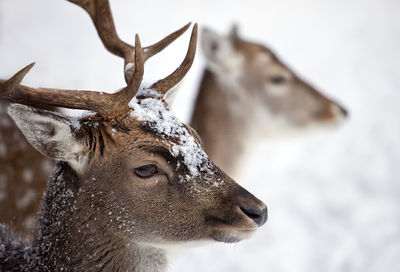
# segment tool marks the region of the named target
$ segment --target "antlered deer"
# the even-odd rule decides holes
[[[12,104],[8,111],[29,142],[42,153],[58,162],[49,180],[41,207],[38,226],[31,244],[26,244],[18,240],[4,226],[0,226],[0,271],[166,271],[168,247],[194,241],[237,242],[246,238],[267,220],[267,210],[264,204],[232,180],[209,159],[199,144],[199,138],[194,130],[178,121],[168,108],[162,97],[183,78],[191,66],[196,51],[197,25],[194,26],[188,51],[181,65],[170,75],[147,88],[139,89],[143,75],[144,61],[161,50],[188,27],[182,29],[153,46],[142,49],[137,35],[134,47],[120,40],[115,31],[108,0],[81,1],[72,0],[89,13],[106,48],[114,54],[124,58],[127,87],[114,94],[85,91],[46,89],[36,89],[21,85],[20,82],[33,65],[27,66],[8,80],[0,82],[0,97],[19,104]],[[57,113],[36,108],[36,106],[53,106],[90,110],[96,113],[78,119],[66,117]]]
[[[239,37],[235,26],[228,36],[222,36],[208,29],[204,29],[202,35],[202,47],[207,60],[207,67],[203,75],[191,122],[192,127],[198,132],[202,140],[206,151],[212,159],[228,173],[235,176],[238,172],[241,158],[252,151],[255,142],[269,137],[282,136],[289,133],[303,131],[313,128],[330,126],[340,123],[347,115],[346,110],[335,102],[327,98],[299,77],[283,63],[279,59],[270,49],[256,43],[246,41]]]

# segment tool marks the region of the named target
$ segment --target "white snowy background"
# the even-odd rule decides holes
[[[233,22],[239,23],[241,35],[270,46],[298,73],[349,109],[351,118],[340,128],[290,140],[266,141],[250,161],[247,170],[245,186],[269,206],[269,222],[250,240],[233,245],[216,244],[208,247],[191,249],[171,264],[171,271],[361,271],[400,271],[400,68],[400,0],[362,0],[254,1],[212,0],[194,1],[172,0],[164,1],[112,0],[111,4],[118,32],[123,39],[133,42],[134,33],[139,32],[143,45],[149,45],[190,21],[197,22],[221,32],[227,32]],[[87,14],[78,7],[64,0],[0,0],[0,78],[7,78],[31,61],[38,62],[23,82],[28,85],[35,86],[113,91],[123,86],[122,60],[108,53],[103,47]],[[145,80],[162,78],[175,69],[183,59],[189,38],[187,34],[146,64]],[[200,49],[195,64],[180,87],[174,110],[182,120],[187,121],[204,64]]]

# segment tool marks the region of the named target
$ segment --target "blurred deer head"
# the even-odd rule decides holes
[[[229,173],[238,166],[236,162],[245,149],[244,142],[254,142],[254,138],[261,139],[276,137],[280,137],[297,132],[307,131],[312,128],[320,128],[333,126],[342,122],[347,115],[346,110],[337,103],[325,96],[298,76],[289,68],[268,48],[259,44],[246,41],[239,37],[235,26],[229,35],[225,36],[216,33],[207,28],[202,31],[202,47],[207,63],[207,67],[202,79],[192,119],[192,126],[197,130],[203,141],[206,150],[217,163]]]
[[[215,74],[219,82],[229,94],[239,100],[251,100],[257,107],[250,107],[241,110],[248,112],[255,110],[266,111],[265,115],[274,115],[295,129],[302,129],[308,126],[322,125],[329,123],[337,123],[343,120],[347,114],[343,107],[323,95],[309,84],[301,79],[276,56],[271,50],[264,46],[243,40],[238,36],[237,29],[234,27],[228,36],[221,36],[207,29],[203,30],[202,41],[202,47],[207,60],[209,70]],[[266,126],[273,126],[273,124],[266,124]]]

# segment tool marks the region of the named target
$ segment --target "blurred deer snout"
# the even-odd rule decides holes
[[[344,107],[337,103],[332,103],[331,106],[330,111],[331,109],[331,115],[334,119],[339,120],[345,120],[347,117],[348,119],[349,114],[348,112]]]
[[[346,117],[348,116],[348,112],[345,108],[340,105],[338,105],[339,109],[345,118]]]

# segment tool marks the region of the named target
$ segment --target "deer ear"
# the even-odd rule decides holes
[[[234,54],[234,41],[229,37],[231,36],[221,35],[217,33],[212,30],[205,28],[202,29],[201,38],[202,36],[201,42],[202,50],[206,58],[208,64],[216,64],[220,65],[220,64],[228,61]]]
[[[73,120],[58,114],[49,111],[41,110],[19,104],[10,104],[8,111],[9,114],[31,145],[44,155],[56,160],[67,161],[77,172],[82,167],[85,161],[84,147],[83,140],[76,137],[76,133],[78,129],[79,123],[72,122]]]

